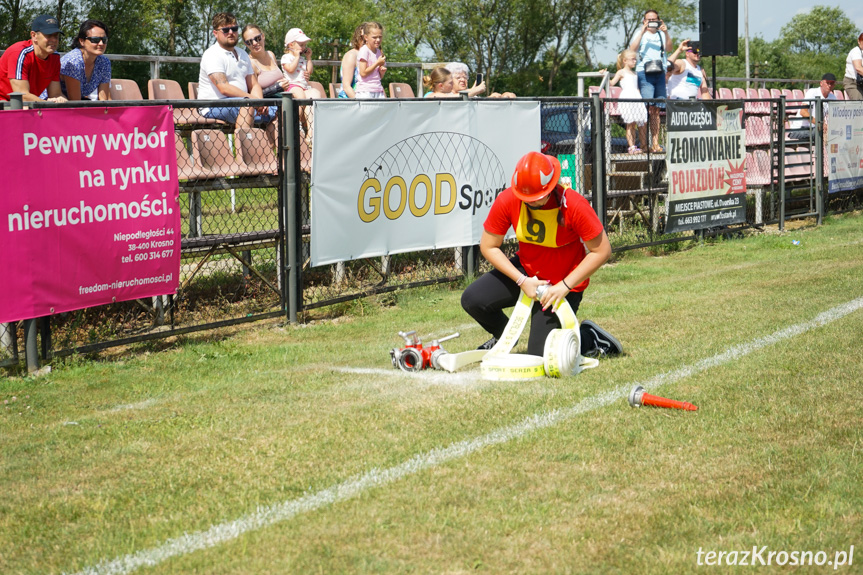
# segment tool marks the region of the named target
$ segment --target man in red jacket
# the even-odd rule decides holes
[[[56,53],[59,43],[60,30],[57,19],[49,15],[39,15],[31,23],[30,40],[22,41],[11,45],[0,58],[0,99],[8,101],[12,92],[24,93],[23,101],[38,101],[42,93],[47,89],[48,102],[67,102],[60,88],[60,56]]]

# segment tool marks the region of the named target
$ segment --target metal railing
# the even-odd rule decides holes
[[[244,150],[231,139],[234,127],[200,123],[200,107],[237,106],[236,102],[191,101],[80,102],[63,105],[36,102],[35,107],[90,107],[170,104],[174,110],[178,168],[181,173],[182,235],[180,287],[175,295],[116,303],[0,327],[0,366],[20,363],[19,342],[24,342],[28,368],[38,367],[39,359],[93,351],[271,317],[284,317],[288,322],[301,321],[310,310],[409,287],[455,281],[490,268],[469,245],[462,249],[429,250],[309,268],[311,225],[311,153],[300,118],[311,101],[298,101],[286,96],[279,100],[243,101],[244,106],[276,105],[281,119],[275,154],[264,142],[264,132],[255,132],[251,150]],[[564,167],[562,178],[588,199],[603,222],[616,251],[675,243],[701,237],[705,234],[666,233],[664,227],[668,185],[663,154],[635,158],[623,153],[623,125],[619,111],[627,102],[593,98],[540,98],[544,152],[557,155]],[[826,196],[824,184],[824,149],[819,127],[811,128],[805,140],[789,140],[784,123],[787,108],[804,104],[783,99],[743,102],[767,104],[756,114],[747,112],[747,151],[753,154],[753,176],[747,195],[746,223],[708,231],[714,234],[773,223],[781,227],[791,218],[814,217],[819,221],[826,212],[860,204],[860,190]],[[222,143],[223,160],[205,166],[195,148],[205,130]],[[273,162],[263,171],[245,171],[239,160],[260,152]],[[820,126],[823,117],[819,103],[815,104],[815,126]],[[802,158],[801,146],[809,150],[809,156]],[[233,171],[218,172],[230,163]],[[655,102],[629,102],[641,106]],[[327,159],[315,158],[316,166]]]

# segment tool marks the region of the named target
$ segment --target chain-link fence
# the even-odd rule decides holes
[[[311,172],[339,159],[315,157],[311,101],[285,100],[210,102],[184,100],[140,101],[133,105],[171,104],[175,127],[175,147],[181,206],[181,259],[179,289],[175,295],[121,302],[56,315],[33,324],[41,339],[42,356],[93,351],[107,347],[276,316],[299,317],[313,309],[407,287],[454,281],[489,269],[475,246],[421,251],[355,260],[314,267],[310,266],[311,210]],[[540,99],[540,144],[542,152],[557,156],[562,166],[561,181],[586,196],[603,221],[616,251],[675,242],[696,237],[692,232],[667,233],[666,117],[663,101],[561,98]],[[820,103],[812,107],[815,121],[805,128],[791,123],[809,103],[778,98],[744,101],[747,191],[746,223],[707,231],[718,234],[746,226],[756,226],[860,206],[860,189],[825,196],[823,137],[813,126],[825,115]],[[0,326],[0,366],[18,364],[25,339],[24,322]],[[507,243],[506,249],[513,253],[516,244]],[[98,105],[130,105],[126,101]]]

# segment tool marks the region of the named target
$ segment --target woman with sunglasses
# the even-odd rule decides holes
[[[80,25],[78,35],[73,39],[72,50],[61,57],[61,88],[68,100],[111,100],[109,86],[111,78],[111,63],[104,54],[107,48],[108,34],[105,24],[97,20],[87,20]]]
[[[247,48],[258,82],[262,89],[264,97],[275,97],[282,92],[287,90],[289,82],[283,75],[280,65],[273,52],[265,50],[265,35],[256,24],[248,24],[243,29],[243,40]]]

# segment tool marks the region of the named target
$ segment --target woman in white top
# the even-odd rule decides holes
[[[858,46],[850,51],[846,60],[846,68],[843,83],[847,100],[863,100],[863,91],[861,91],[862,86],[856,82],[859,76],[863,82],[863,32],[858,37]]]

